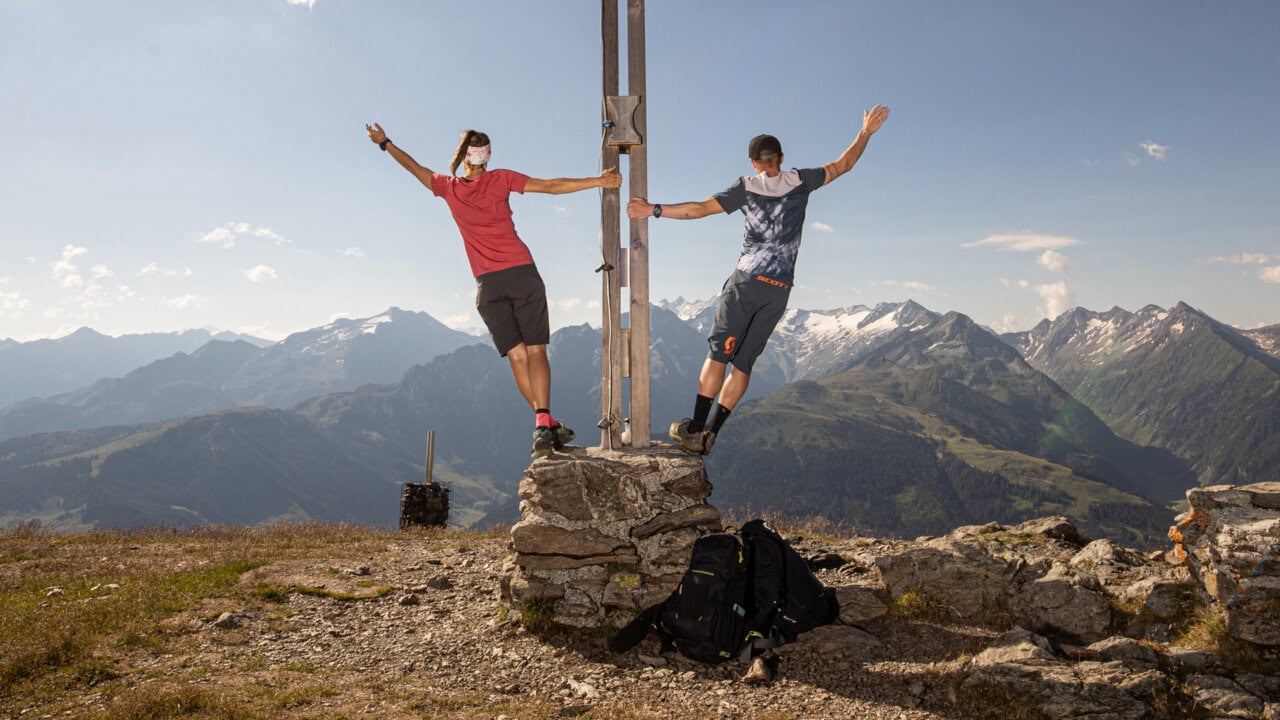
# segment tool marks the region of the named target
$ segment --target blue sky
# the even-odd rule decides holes
[[[1188,303],[1240,328],[1280,323],[1280,144],[1274,138],[1280,102],[1280,4],[1272,2],[773,2],[648,0],[649,197],[661,203],[704,199],[748,172],[746,140],[762,131],[781,137],[788,166],[815,167],[835,159],[856,135],[863,110],[881,102],[893,111],[855,170],[812,196],[791,306],[814,309],[913,299],[936,311],[956,310],[1000,330],[1024,329],[1076,305],[1098,310]],[[480,328],[466,256],[445,206],[366,139],[362,124],[375,121],[424,165],[444,172],[460,131],[475,126],[493,137],[494,165],[545,178],[596,174],[600,147],[600,29],[598,1],[391,2],[246,0],[220,2],[4,0],[0,16],[0,339],[55,337],[86,325],[111,335],[212,326],[273,339],[341,317],[366,317],[392,306],[425,311],[457,328]],[[512,196],[516,223],[547,281],[553,326],[600,322],[598,194]],[[651,221],[651,298],[709,298],[732,269],[740,246],[741,216]]]

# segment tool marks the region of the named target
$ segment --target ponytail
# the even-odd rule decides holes
[[[489,137],[484,133],[473,129],[469,129],[461,134],[461,140],[450,163],[450,171],[451,175],[456,176],[456,170],[463,162],[468,147],[482,147],[490,144]]]

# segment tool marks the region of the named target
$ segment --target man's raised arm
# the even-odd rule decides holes
[[[825,185],[851,170],[863,153],[872,134],[879,130],[889,115],[889,109],[882,105],[877,105],[869,111],[864,111],[863,126],[856,139],[842,154],[836,161],[823,165],[826,174]]]
[[[658,217],[680,219],[697,219],[725,211],[715,198],[711,197],[699,202],[688,202],[672,204],[657,204],[649,203],[645,197],[633,197],[627,205],[627,216],[632,219],[643,219],[651,217]]]

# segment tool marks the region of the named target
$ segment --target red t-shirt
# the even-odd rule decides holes
[[[446,201],[462,236],[468,258],[475,276],[522,265],[534,264],[531,252],[516,233],[509,203],[509,192],[523,193],[529,176],[510,170],[496,169],[486,171],[473,181],[433,172],[431,191]]]

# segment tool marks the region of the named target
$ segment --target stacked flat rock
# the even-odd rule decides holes
[[[1240,486],[1215,486],[1193,489],[1187,492],[1189,511],[1177,517],[1177,523],[1169,532],[1175,544],[1174,559],[1185,563],[1195,581],[1201,600],[1219,605],[1226,611],[1229,634],[1238,639],[1265,646],[1280,646],[1280,481]]]
[[[548,613],[554,623],[579,627],[622,626],[640,610],[663,600],[676,586],[689,561],[695,538],[722,529],[720,512],[705,502],[712,490],[701,458],[688,455],[670,446],[660,445],[651,448],[613,451],[596,448],[577,448],[536,461],[528,468],[519,486],[522,520],[512,528],[512,556],[505,561],[500,592],[504,602],[514,610]]]
[[[406,483],[402,493],[400,525],[401,529],[418,526],[447,526],[450,504],[449,489],[437,483],[429,483]]]

